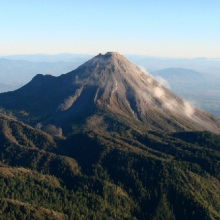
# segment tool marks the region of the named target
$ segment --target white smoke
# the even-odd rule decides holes
[[[146,74],[146,75],[151,77],[148,78],[148,80],[151,84],[153,82],[153,78],[154,79],[158,82],[160,86],[163,86],[169,89],[171,88],[171,87],[168,81],[165,79],[159,76],[154,76],[149,73],[146,69],[146,68],[142,66],[138,66],[142,72]]]
[[[160,87],[156,87],[153,92],[153,93],[156,98],[160,98],[160,99],[164,97],[165,93],[163,89]]]
[[[165,87],[169,89],[171,88],[170,85],[167,80],[159,76],[155,76],[154,78],[160,85]]]
[[[178,104],[176,100],[172,99],[170,100],[168,100],[164,101],[164,107],[171,111],[177,111],[178,107]]]
[[[150,84],[153,83],[154,79],[154,77],[147,71],[145,67],[141,66],[138,66],[141,71],[147,76],[147,79]]]
[[[173,99],[169,100],[163,100],[164,102],[163,106],[169,110],[174,112],[182,114],[188,117],[192,117],[194,114],[195,110],[191,103],[189,101],[183,100],[183,105],[182,105],[175,100]]]
[[[148,72],[146,70],[143,66],[139,66],[140,70],[145,74],[146,74],[147,78],[147,80],[150,84],[154,84],[152,88],[151,86],[151,91],[154,97],[158,98],[163,99],[164,95],[165,97],[165,92],[162,86],[167,85],[164,87],[168,87],[169,84],[166,82],[167,81],[161,78],[160,77],[157,84],[155,81],[156,79]]]
[[[138,66],[141,71],[147,75],[150,75],[148,71],[147,71],[145,67],[141,66]]]
[[[184,111],[187,116],[190,117],[194,114],[195,111],[193,107],[188,101],[184,100]]]
[[[166,96],[166,92],[164,88],[170,89],[171,87],[167,80],[159,76],[152,76],[143,66],[139,66],[140,70],[144,73],[146,74],[148,82],[151,84],[153,83],[154,84],[151,88],[152,95],[156,98],[160,99],[162,101],[163,105],[163,107],[170,111],[174,112],[178,114],[184,115],[187,117],[192,117],[194,114],[195,110],[193,106],[189,101],[183,100],[183,103],[173,98],[169,97]],[[158,83],[155,84],[154,81],[155,79]]]

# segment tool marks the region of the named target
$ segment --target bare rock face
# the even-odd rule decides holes
[[[24,110],[38,116],[45,115],[46,120],[43,124],[47,123],[56,124],[56,126],[62,127],[64,123],[74,123],[80,118],[87,118],[94,123],[95,118],[99,121],[96,116],[100,112],[104,112],[108,115],[114,116],[127,123],[134,122],[136,126],[142,126],[145,130],[154,129],[165,130],[171,132],[175,131],[194,130],[208,130],[215,133],[220,133],[220,119],[212,115],[195,108],[188,102],[181,99],[166,88],[160,85],[153,77],[136,66],[129,61],[123,56],[115,52],[109,52],[104,55],[100,54],[85,63],[75,70],[59,77],[45,76],[40,75],[34,78],[30,83],[18,90],[10,93],[0,94],[0,106],[18,110]]]
[[[90,97],[90,101],[98,108],[105,109],[129,119],[133,118],[146,124],[146,128],[155,128],[173,130],[171,131],[189,129],[203,129],[219,133],[220,120],[209,114],[196,109],[188,102],[179,98],[169,90],[162,86],[148,74],[130,62],[120,54],[112,52],[109,52],[104,55],[100,54],[87,62],[78,69],[83,73],[78,75],[76,70],[74,85],[78,84],[79,88],[75,92],[73,96],[67,98],[61,106],[65,104],[68,99],[69,103],[68,108],[74,107],[74,102],[81,100],[81,94],[84,93],[86,97]]]

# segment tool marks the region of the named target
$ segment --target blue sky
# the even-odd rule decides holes
[[[220,57],[220,0],[138,0],[134,1],[130,0],[98,0],[88,1],[82,0],[78,1],[70,0],[0,0],[0,55],[19,54],[46,53],[50,54],[65,53],[73,53],[96,54],[100,52],[104,53],[107,51],[117,51],[124,54],[134,54],[169,57]]]

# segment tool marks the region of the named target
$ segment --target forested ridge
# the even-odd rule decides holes
[[[0,193],[1,219],[116,219],[218,219],[220,215],[220,185],[219,181],[220,173],[220,145],[220,136],[207,132],[195,132],[161,133],[154,131],[142,134],[125,127],[121,132],[103,132],[99,134],[97,131],[76,131],[68,138],[54,138],[47,134],[22,123],[8,116],[1,116],[1,157],[0,178],[1,188]]]

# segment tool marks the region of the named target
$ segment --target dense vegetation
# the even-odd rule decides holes
[[[1,155],[0,180],[0,201],[1,219],[216,219],[220,218],[220,184],[219,180],[220,174],[220,136],[205,132],[160,133],[152,131],[145,134],[123,127],[120,132],[116,124],[114,128],[116,132],[76,130],[67,138],[53,138],[49,135],[39,130],[34,129],[10,117],[1,115],[0,151]]]
[[[121,219],[131,218],[130,209],[134,206],[125,193],[119,190],[115,185],[92,178],[81,177],[75,179],[74,187],[70,190],[63,186],[57,178],[50,176],[46,176],[29,170],[17,168],[1,167],[1,177],[0,179],[1,189],[0,193],[1,197],[0,203],[1,211],[1,219],[29,219],[33,218],[40,219],[106,219],[104,218],[113,219],[117,217]]]

